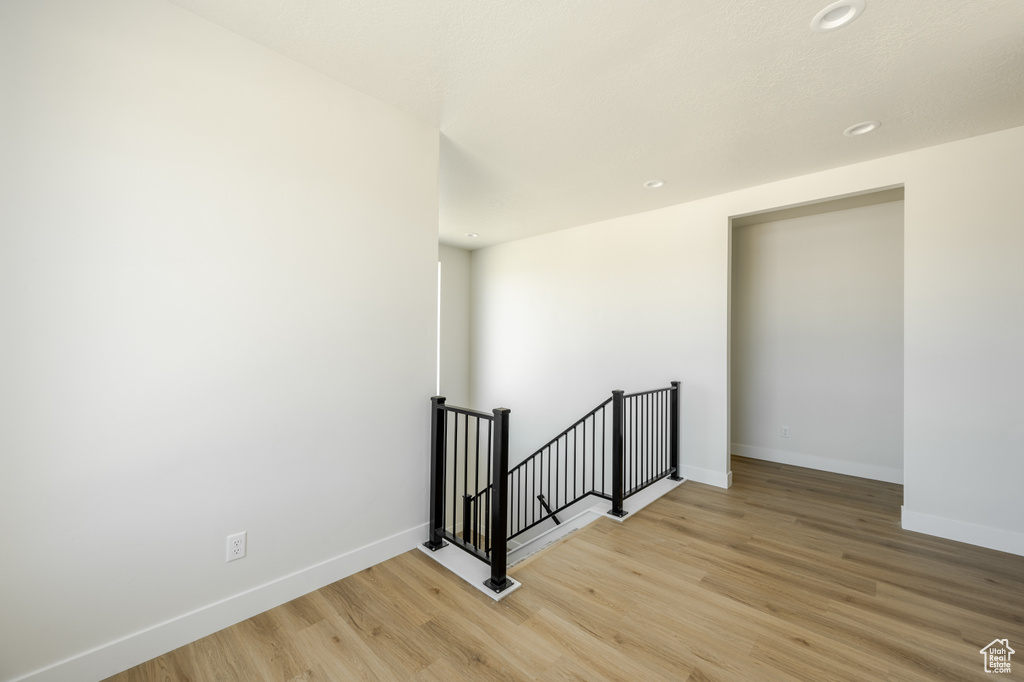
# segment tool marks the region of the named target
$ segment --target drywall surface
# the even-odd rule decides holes
[[[903,481],[903,201],[899,201],[733,228],[732,255],[731,413],[732,453],[899,482]]]
[[[914,155],[918,182],[907,185],[905,237],[905,511],[1004,531],[1003,540],[989,545],[1024,555],[1024,499],[1019,486],[1024,477],[1024,352],[1024,194],[1021,190],[1024,127],[925,150]]]
[[[664,387],[677,378],[683,381],[680,397],[682,450],[690,455],[689,465],[725,472],[727,444],[726,418],[728,263],[715,255],[728,253],[728,218],[714,215],[713,204],[705,201],[474,251],[473,256],[473,397],[477,405],[510,407],[510,447],[513,460],[526,456],[620,388],[628,392]]]
[[[434,389],[438,131],[160,0],[9,0],[0,4],[0,86],[5,101],[0,129],[0,528],[0,680],[12,679],[339,557],[426,522],[427,399]],[[248,558],[225,563],[225,535],[248,531]],[[89,679],[64,670],[62,679]]]
[[[538,446],[614,388],[637,389],[682,380],[682,468],[689,477],[724,485],[728,483],[730,217],[902,185],[905,189],[904,278],[904,455],[905,508],[913,512],[987,528],[1024,554],[1024,499],[1017,483],[1024,478],[1024,425],[1020,387],[1024,383],[1024,320],[1020,313],[1024,292],[1024,228],[1024,193],[1019,192],[1020,159],[1024,157],[1024,127],[773,183],[473,252],[473,392],[478,404],[500,404],[511,408],[512,443],[518,452]]]
[[[469,379],[470,357],[470,270],[471,252],[459,248],[442,244],[438,246],[441,271],[440,280],[440,395],[445,396],[449,404],[470,408],[470,383]]]

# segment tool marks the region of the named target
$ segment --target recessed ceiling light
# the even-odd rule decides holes
[[[876,121],[865,121],[849,127],[842,133],[846,136],[851,137],[863,135],[873,131],[880,127],[880,122]]]
[[[665,181],[661,180],[650,180],[646,182],[642,185],[646,188],[651,189],[659,188],[665,185]]]
[[[475,238],[479,236],[479,234],[477,233],[469,232],[471,233],[466,233],[465,237],[466,236],[471,238]]]
[[[839,0],[827,6],[816,14],[811,23],[811,29],[816,32],[825,32],[835,30],[848,24],[857,18],[865,10],[865,0]]]

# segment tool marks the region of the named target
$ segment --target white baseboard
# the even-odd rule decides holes
[[[1014,554],[1024,556],[1024,533],[997,528],[946,518],[909,510],[904,506],[901,510],[901,524],[904,529]]]
[[[805,454],[734,443],[731,447],[731,452],[736,455],[756,459],[841,474],[898,484],[903,484],[903,472],[901,468],[882,466]]]
[[[427,523],[404,531],[185,614],[14,679],[9,682],[80,682],[88,680],[101,680],[325,586],[412,549],[427,538]]]
[[[729,488],[732,484],[732,471],[723,472],[684,465],[680,465],[680,475],[687,480],[703,483],[721,488]]]

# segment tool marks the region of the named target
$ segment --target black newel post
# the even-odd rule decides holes
[[[612,508],[609,513],[620,518],[628,513],[623,509],[624,489],[624,454],[623,450],[624,414],[623,406],[624,398],[624,390],[613,390],[612,408],[612,419],[613,423],[612,436]]]
[[[433,551],[437,550],[447,545],[442,536],[442,530],[444,522],[444,476],[446,433],[446,417],[445,404],[446,398],[442,396],[431,397],[431,438],[430,491],[429,496],[430,500],[429,523],[430,534],[425,546]]]
[[[507,564],[507,547],[508,471],[508,420],[510,411],[506,408],[496,408],[494,412],[494,423],[492,457],[492,471],[493,495],[490,512],[491,577],[484,583],[489,589],[499,593],[512,586],[512,581],[506,576]]]
[[[679,460],[679,381],[672,381],[670,395],[670,465],[672,472],[670,479],[675,481],[682,480],[680,473]]]

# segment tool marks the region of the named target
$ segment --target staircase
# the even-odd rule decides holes
[[[489,413],[447,405],[445,398],[437,395],[431,399],[430,537],[424,546],[433,552],[452,544],[490,567],[490,575],[483,585],[497,595],[516,585],[507,575],[509,542],[549,521],[560,525],[559,514],[588,498],[610,502],[609,515],[620,518],[625,517],[624,501],[664,478],[679,481],[679,382],[672,382],[670,387],[628,394],[619,390],[529,456],[509,468],[508,443],[510,409],[498,408]]]

